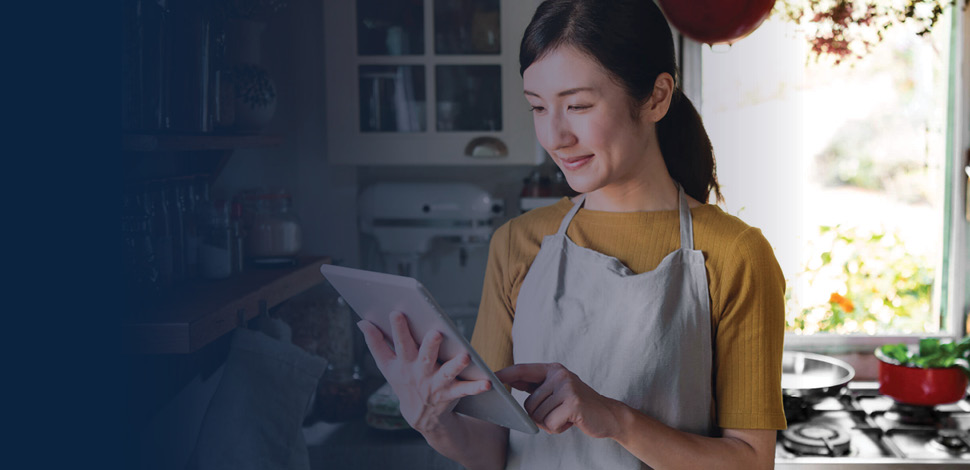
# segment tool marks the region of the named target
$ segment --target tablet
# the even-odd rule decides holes
[[[511,429],[527,433],[538,433],[538,428],[525,411],[493,373],[421,283],[413,278],[325,264],[320,269],[322,274],[334,287],[358,316],[373,323],[382,331],[389,343],[392,337],[389,316],[392,311],[401,311],[407,315],[412,336],[419,342],[430,330],[440,331],[444,336],[439,353],[439,361],[444,362],[464,353],[469,355],[471,362],[458,377],[465,380],[490,380],[492,387],[482,394],[460,398],[454,409],[456,412],[483,420]]]

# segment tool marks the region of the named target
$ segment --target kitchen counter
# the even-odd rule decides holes
[[[363,420],[339,424],[320,444],[308,443],[308,450],[311,468],[315,470],[349,469],[360,470],[462,470],[462,466],[438,453],[431,448],[420,434],[413,430],[399,431],[383,431],[369,427]]]
[[[322,443],[307,446],[312,470],[352,469],[369,470],[462,470],[462,466],[440,455],[427,444],[421,435],[413,431],[383,431],[371,428],[361,420],[336,426]],[[782,459],[776,460],[776,470],[801,470],[847,468],[855,470],[880,469],[906,470],[927,469],[967,469],[970,463],[961,462],[928,464],[917,461],[895,461],[890,464],[884,459],[861,459],[846,463],[835,463],[831,458],[820,457],[816,458],[804,458],[797,463]]]

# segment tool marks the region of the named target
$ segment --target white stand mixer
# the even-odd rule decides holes
[[[374,237],[385,262],[385,272],[413,277],[417,277],[417,266],[422,257],[428,253],[434,240],[449,240],[464,247],[487,245],[494,228],[493,217],[504,213],[504,203],[491,197],[487,192],[473,185],[461,183],[379,183],[369,187],[362,193],[359,202],[361,232]]]
[[[487,261],[488,244],[496,225],[496,217],[504,215],[504,202],[478,187],[468,183],[377,183],[365,189],[359,200],[360,225],[361,233],[374,238],[382,263],[365,263],[364,269],[380,270],[392,274],[414,277],[423,283],[460,328],[469,335],[474,325]]]

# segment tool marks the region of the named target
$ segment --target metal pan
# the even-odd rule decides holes
[[[808,402],[815,402],[827,397],[840,395],[846,387],[847,383],[855,377],[855,369],[846,362],[827,356],[810,353],[794,351],[784,351],[782,363],[782,388],[785,395],[799,397]]]

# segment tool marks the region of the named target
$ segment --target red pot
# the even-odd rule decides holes
[[[947,368],[921,368],[896,364],[892,362],[877,350],[876,356],[879,360],[878,369],[879,392],[894,399],[898,402],[906,404],[925,406],[933,406],[957,402],[967,394],[968,378],[961,369],[955,367]]]
[[[671,25],[685,35],[699,42],[709,44],[732,43],[748,35],[759,26],[769,15],[776,0],[659,0],[660,6]]]

